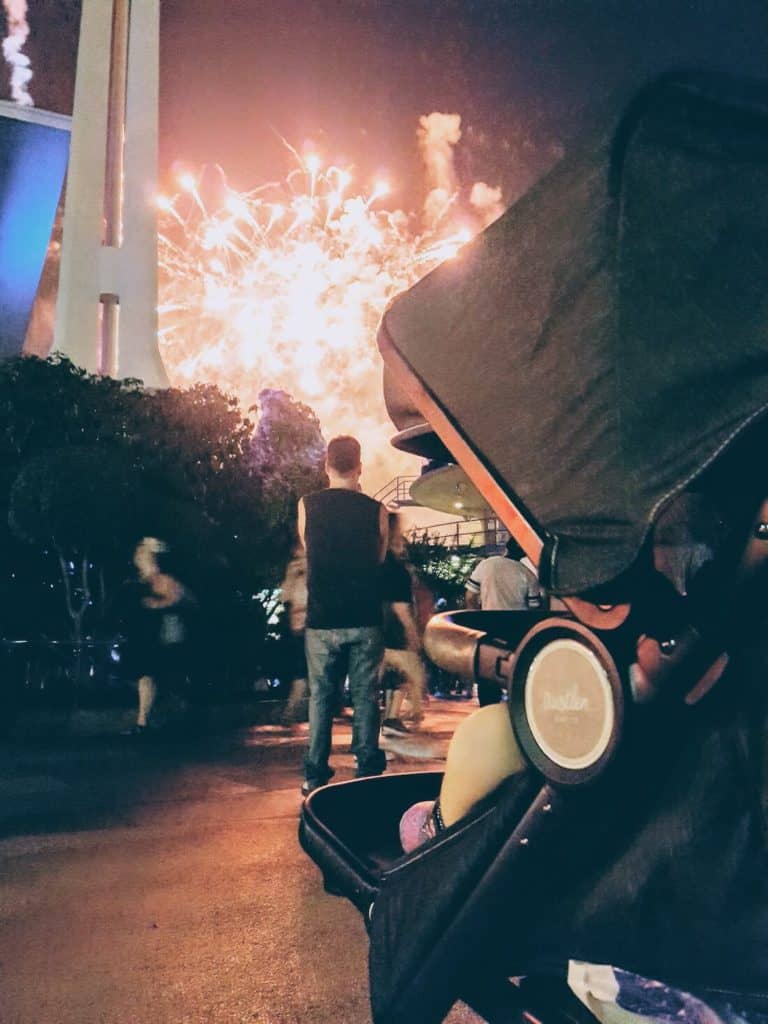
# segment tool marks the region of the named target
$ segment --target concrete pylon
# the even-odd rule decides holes
[[[62,252],[53,347],[85,369],[118,377],[138,377],[150,388],[168,385],[157,342],[157,185],[159,73],[159,0],[82,0],[70,157],[64,209]]]

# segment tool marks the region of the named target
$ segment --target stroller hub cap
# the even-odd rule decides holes
[[[600,759],[609,745],[614,730],[614,708],[613,693],[607,673],[595,655],[580,642],[570,639],[557,639],[545,646],[534,658],[528,671],[525,692],[525,711],[533,738],[547,756],[558,766],[574,770],[588,768]]]

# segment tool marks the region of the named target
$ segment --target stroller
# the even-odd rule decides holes
[[[766,653],[762,633],[768,590],[768,287],[768,89],[759,84],[691,72],[655,81],[464,250],[394,301],[379,328],[385,393],[399,448],[459,466],[536,564],[543,586],[566,603],[565,614],[445,612],[429,622],[424,647],[439,667],[475,679],[494,680],[507,689],[514,731],[529,768],[505,781],[466,817],[406,856],[399,847],[398,820],[406,807],[438,795],[441,773],[419,771],[318,788],[303,805],[299,839],[323,872],[327,889],[350,899],[365,917],[370,937],[370,990],[374,1024],[439,1024],[459,998],[492,1024],[594,1020],[565,984],[569,962],[611,964],[699,997],[721,1020],[768,1019],[768,860],[763,826],[762,785]]]

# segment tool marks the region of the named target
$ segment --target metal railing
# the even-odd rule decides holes
[[[437,523],[415,528],[411,531],[417,539],[426,538],[451,548],[471,548],[481,556],[502,551],[509,536],[508,531],[497,518],[488,519],[468,519]]]
[[[410,487],[420,477],[414,476],[399,476],[395,478],[373,495],[374,499],[380,502],[393,510],[406,506],[412,506],[416,504],[410,496]]]
[[[451,548],[471,548],[477,551],[478,555],[486,555],[502,551],[510,533],[496,517],[488,518],[458,519],[414,528],[411,532],[419,538],[426,537]],[[419,477],[415,476],[398,476],[390,481],[376,493],[373,497],[392,510],[404,507],[417,505],[410,496],[410,487]]]

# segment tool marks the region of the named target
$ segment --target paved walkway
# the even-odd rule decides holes
[[[296,836],[300,802],[300,760],[307,733],[266,725],[184,746],[129,741],[117,736],[83,737],[57,743],[0,746],[0,1021],[4,1024],[332,1024],[370,1024],[367,987],[367,940],[360,915],[346,901],[324,894],[318,870],[299,848]],[[394,756],[390,771],[440,766],[455,725],[473,706],[467,701],[431,701],[427,718],[428,735],[419,739],[421,762]],[[333,760],[339,780],[353,776],[349,721],[335,727]],[[450,1024],[478,1020],[463,1006],[452,1010]]]

